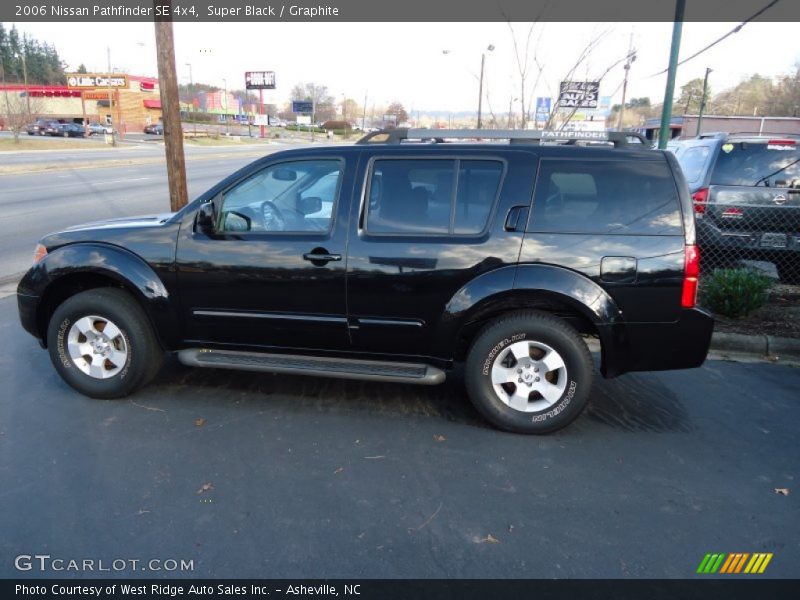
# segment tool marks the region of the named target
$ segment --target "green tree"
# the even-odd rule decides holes
[[[336,119],[336,103],[334,98],[329,92],[327,86],[310,82],[308,83],[298,83],[292,88],[291,95],[291,100],[310,101],[314,103],[315,112],[314,117],[316,121],[321,122]]]
[[[87,69],[84,63],[80,63],[78,67],[77,68],[77,73],[81,74],[85,74],[88,73]]]
[[[680,96],[674,102],[675,107],[672,111],[676,114],[698,114],[703,93],[703,78],[695,78],[680,87]],[[711,90],[709,85],[708,96],[711,97]]]

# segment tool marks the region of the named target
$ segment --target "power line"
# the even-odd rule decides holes
[[[750,17],[742,22],[733,29],[707,46],[685,59],[677,63],[678,66],[683,64],[689,61],[703,53],[727,38],[732,35],[739,32],[744,26],[755,19],[778,3],[781,0],[772,0],[771,2],[762,8]],[[665,69],[650,76],[653,77],[666,73],[669,69]]]

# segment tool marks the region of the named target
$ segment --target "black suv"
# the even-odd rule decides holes
[[[695,306],[699,258],[695,244],[694,214],[686,183],[673,154],[651,150],[632,134],[408,130],[373,132],[354,145],[303,148],[271,154],[234,173],[175,214],[87,224],[45,237],[35,251],[35,263],[18,286],[18,303],[23,326],[48,348],[54,366],[70,386],[93,398],[126,396],[155,376],[165,351],[176,352],[181,363],[197,366],[424,384],[440,384],[456,363],[464,363],[466,390],[478,410],[497,427],[517,432],[544,433],[565,426],[585,407],[592,383],[593,361],[584,337],[600,338],[600,373],[609,378],[628,372],[698,367],[706,357],[713,326],[712,316]],[[584,137],[595,147],[580,146]]]
[[[800,284],[800,136],[787,134],[709,133],[696,138],[672,142],[667,147],[676,154],[689,185],[697,220],[698,244],[708,265],[729,266],[743,259],[765,260],[775,263],[782,282]]]

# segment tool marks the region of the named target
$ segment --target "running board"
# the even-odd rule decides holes
[[[298,374],[324,377],[406,383],[424,385],[432,385],[442,383],[445,379],[445,372],[427,364],[377,361],[322,357],[204,349],[191,348],[178,351],[178,360],[186,366],[213,368],[220,368],[264,372]]]

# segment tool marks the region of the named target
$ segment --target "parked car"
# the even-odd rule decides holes
[[[43,119],[37,119],[34,123],[28,124],[26,128],[28,135],[46,135],[49,133],[48,129],[52,131],[54,124],[58,126],[58,121]]]
[[[163,123],[159,122],[157,123],[144,126],[144,134],[150,134],[163,135],[164,132]]]
[[[66,123],[61,125],[60,130],[63,137],[85,137],[85,130],[83,126],[79,124],[72,122],[74,123]]]
[[[672,142],[667,146],[677,157],[689,186],[696,214],[699,244],[706,258],[711,258],[721,265],[743,259],[765,260],[776,264],[781,280],[792,283],[800,282],[800,136],[781,134],[774,135],[713,133],[691,139]]]
[[[62,129],[63,124],[58,121],[53,120],[47,122],[44,131],[46,135],[55,136],[63,136]]]
[[[96,122],[91,122],[87,127],[89,135],[104,134],[110,134],[114,131],[111,125],[103,124]]]
[[[84,395],[113,399],[130,394],[155,376],[166,350],[192,366],[438,385],[462,362],[468,396],[484,417],[500,429],[540,434],[561,428],[576,418],[588,401],[594,368],[584,336],[600,339],[600,372],[607,378],[633,371],[693,368],[705,361],[713,326],[712,316],[696,305],[698,262],[692,203],[678,163],[672,153],[650,150],[639,135],[619,133],[507,131],[438,131],[397,129],[369,134],[356,144],[296,149],[271,154],[230,175],[175,214],[113,220],[73,227],[44,237],[35,251],[35,262],[17,287],[21,324],[48,349],[52,363],[64,380]],[[602,139],[614,145],[582,147],[576,141]],[[451,143],[445,140],[464,137],[485,142]],[[486,142],[495,138],[512,139],[509,145]]]

